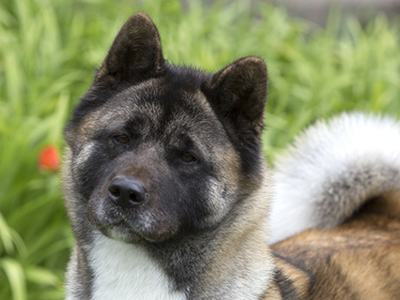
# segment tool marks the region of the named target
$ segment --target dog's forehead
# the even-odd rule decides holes
[[[144,120],[156,121],[163,115],[163,108],[157,100],[161,97],[163,88],[159,87],[158,80],[153,79],[140,84],[136,86],[132,86],[122,91],[111,97],[98,113],[102,120],[103,124],[107,124],[106,128],[121,128],[129,121],[139,117]]]
[[[202,132],[209,126],[214,128],[220,126],[218,120],[205,96],[199,89],[191,88],[187,88],[167,82],[162,79],[152,79],[138,85],[129,87],[110,98],[103,106],[96,110],[89,113],[82,124],[82,128],[90,126],[90,131],[84,130],[95,135],[96,132],[105,130],[110,131],[122,129],[134,121],[138,121],[147,126],[149,130],[154,130],[161,129],[166,133],[174,131],[180,128],[186,128],[189,130],[195,130],[201,125]]]

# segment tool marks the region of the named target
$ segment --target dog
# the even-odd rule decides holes
[[[159,33],[151,19],[143,13],[135,13],[122,27],[96,75],[93,83],[76,107],[65,130],[66,147],[63,171],[63,187],[66,206],[75,238],[75,244],[66,273],[66,299],[314,299],[398,299],[400,295],[400,135],[399,124],[389,119],[360,115],[344,115],[328,123],[321,123],[305,132],[272,172],[265,166],[260,139],[267,93],[267,67],[260,57],[246,57],[237,60],[214,74],[187,67],[178,67],[168,63],[163,56]]]

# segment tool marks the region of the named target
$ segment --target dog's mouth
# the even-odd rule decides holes
[[[88,219],[93,228],[100,231],[106,236],[113,239],[130,243],[136,243],[141,241],[156,242],[161,242],[170,238],[176,234],[180,227],[180,223],[177,218],[157,207],[153,207],[150,205],[145,205],[138,207],[123,208],[115,205],[106,198],[90,197],[88,205]]]
[[[92,224],[94,228],[102,232],[106,236],[110,238],[128,243],[137,243],[141,241],[145,241],[154,243],[158,243],[166,240],[172,237],[177,231],[177,226],[174,228],[157,227],[151,226],[145,223],[132,225],[124,220],[118,222],[104,223],[100,227],[98,223]]]
[[[112,239],[125,242],[128,243],[137,243],[144,238],[139,234],[138,233],[127,226],[126,223],[121,221],[122,222],[117,223],[107,224],[103,226],[100,227],[95,225],[94,228],[99,230],[102,234]]]

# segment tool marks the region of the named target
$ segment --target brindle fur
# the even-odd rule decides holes
[[[271,180],[263,162],[260,140],[267,89],[267,68],[259,57],[247,57],[238,60],[214,74],[171,65],[163,58],[160,37],[154,23],[142,12],[131,17],[121,29],[95,78],[93,83],[76,108],[65,132],[67,144],[63,174],[66,205],[76,240],[67,273],[67,299],[153,299],[152,292],[162,282],[165,294],[158,299],[364,299],[365,295],[379,299],[394,299],[399,293],[399,210],[397,196],[376,198],[343,224],[329,230],[312,229],[270,247],[267,243],[267,222],[270,202]],[[109,186],[115,179],[128,176],[136,179],[146,190],[146,202],[132,208],[124,208],[112,202],[108,193]],[[131,276],[130,271],[101,267],[108,259],[123,267],[125,256],[131,252],[134,260],[136,251],[157,274],[154,278],[146,273]],[[129,144],[116,143],[115,137],[121,134],[129,136]],[[195,161],[185,162],[180,158],[184,152],[195,156]],[[104,252],[106,261],[97,261],[96,254]],[[101,247],[114,248],[119,250],[103,252]],[[129,277],[139,282],[136,290],[132,288],[137,282],[129,282]],[[113,257],[118,252],[124,258]],[[110,289],[98,284],[110,284]]]

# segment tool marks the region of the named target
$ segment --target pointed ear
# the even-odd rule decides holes
[[[136,13],[124,24],[114,41],[100,69],[96,75],[95,80],[98,82],[103,80],[120,81],[139,82],[156,76],[162,72],[164,61],[159,33],[155,25],[149,17],[143,13]]]
[[[203,91],[209,99],[215,110],[232,124],[239,134],[243,133],[247,134],[253,132],[256,136],[260,136],[262,131],[264,111],[267,93],[267,69],[264,61],[258,57],[247,57],[238,60],[225,67],[214,75],[211,81],[204,85]]]

